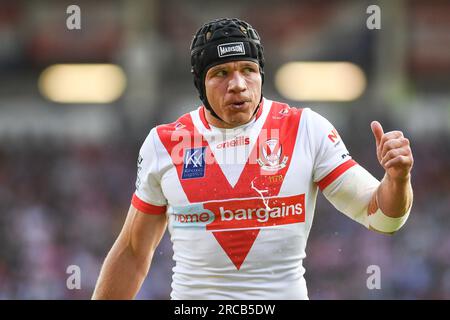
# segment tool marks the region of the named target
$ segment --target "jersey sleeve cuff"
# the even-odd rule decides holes
[[[140,211],[146,214],[157,215],[163,214],[166,212],[167,206],[159,206],[148,203],[142,200],[134,193],[132,197],[132,198],[131,202],[134,207]]]
[[[357,162],[352,159],[350,159],[345,162],[341,164],[333,170],[327,175],[317,183],[319,187],[320,190],[322,191],[346,171],[350,168],[357,164]]]

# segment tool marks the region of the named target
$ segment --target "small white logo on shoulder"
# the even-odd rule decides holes
[[[218,52],[218,54],[220,58],[229,56],[238,55],[245,55],[245,48],[243,42],[232,42],[234,43],[230,43],[222,44],[217,46]]]

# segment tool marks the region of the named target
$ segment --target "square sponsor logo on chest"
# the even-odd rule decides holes
[[[204,177],[205,173],[205,151],[206,147],[201,147],[197,148],[186,149],[185,151],[183,165],[182,175],[182,179],[186,179],[199,178]]]

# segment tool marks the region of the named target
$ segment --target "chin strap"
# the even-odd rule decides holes
[[[225,122],[224,121],[224,120],[219,117],[215,112],[211,106],[209,105],[208,101],[205,101],[204,106],[205,104],[205,109],[207,109],[210,113],[213,116],[221,121]]]

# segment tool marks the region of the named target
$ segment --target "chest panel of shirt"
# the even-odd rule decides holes
[[[173,166],[189,203],[199,203],[216,200],[243,198],[262,197],[258,190],[264,191],[264,197],[273,197],[278,195],[285,175],[290,165],[293,148],[295,144],[299,122],[301,115],[301,110],[289,108],[289,112],[283,114],[281,110],[287,110],[287,105],[277,103],[273,103],[264,123],[236,184],[232,187],[216,160],[208,142],[195,126],[189,113],[178,120],[178,126],[183,125],[183,130],[175,130],[175,124],[158,126],[157,130],[160,140],[171,157]],[[200,148],[204,147],[205,167],[204,177],[189,179],[183,179],[183,168],[186,149]],[[279,150],[270,150],[270,146],[264,144],[270,140],[279,140],[275,148],[281,148],[281,153],[278,157],[282,163],[279,170],[273,171],[263,170],[262,166],[267,155]],[[173,202],[180,203],[167,194],[169,205]],[[173,178],[173,172],[167,172]]]
[[[232,186],[226,177],[215,159],[208,142],[195,126],[189,114],[179,119],[177,123],[178,128],[184,128],[174,135],[175,125],[158,126],[157,131],[161,142],[172,159],[173,168],[167,171],[171,178],[175,179],[174,171],[190,204],[198,203],[216,212],[222,201],[228,201],[229,206],[244,206],[260,208],[267,206],[273,206],[278,200],[279,192],[291,161],[301,115],[301,110],[291,109],[285,104],[273,103],[260,132],[236,184]],[[239,269],[259,233],[259,228],[266,225],[248,220],[245,224],[227,225],[226,229],[236,228],[237,230],[224,230],[223,226],[215,221],[207,226],[206,230],[212,231],[214,236],[235,265]],[[204,176],[200,178],[188,179],[183,179],[183,161],[186,149],[204,148],[205,160]],[[278,152],[278,170],[262,170],[263,166],[271,167],[264,159],[274,152]],[[172,202],[179,203],[176,195],[172,193],[167,195],[169,206]],[[280,224],[299,223],[288,218],[283,220]],[[304,202],[304,195],[299,195],[295,200]],[[267,145],[267,141],[278,142],[271,146]]]

